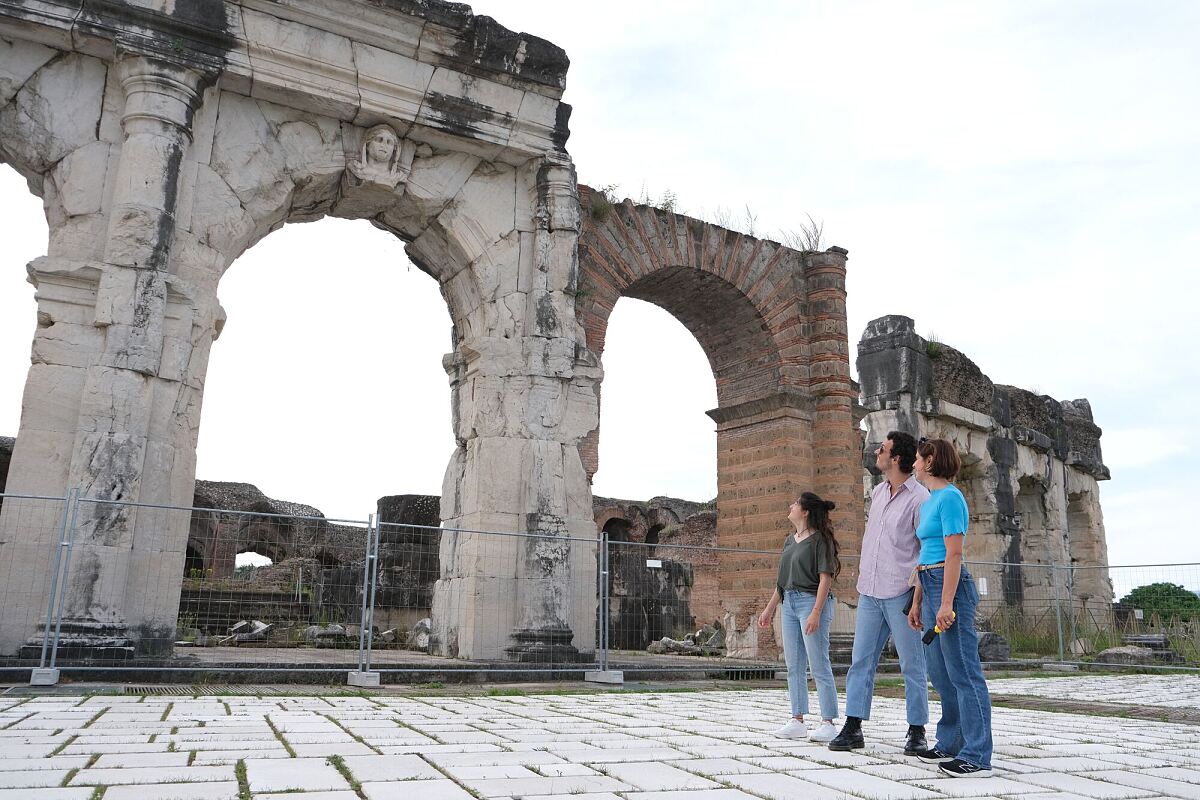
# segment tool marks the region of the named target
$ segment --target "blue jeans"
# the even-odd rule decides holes
[[[990,698],[978,653],[976,618],[979,596],[975,582],[963,566],[953,603],[956,619],[950,629],[936,636],[925,652],[929,679],[941,698],[942,716],[937,727],[937,748],[976,766],[990,768],[992,756],[991,707]],[[944,569],[936,568],[919,572],[923,593],[921,620],[927,631],[936,625],[936,612],[941,602]]]
[[[869,720],[877,667],[889,632],[895,643],[905,684],[907,719],[909,725],[924,726],[928,721],[928,688],[925,653],[920,634],[909,626],[904,608],[910,596],[910,591],[893,598],[877,598],[861,594],[856,617],[852,662],[846,680],[846,714],[864,720]]]
[[[821,611],[818,629],[811,635],[803,633],[804,626],[815,605],[816,597],[814,593],[789,590],[784,592],[781,619],[784,651],[787,668],[789,693],[793,718],[810,712],[805,667],[807,662],[816,684],[822,719],[834,720],[838,715],[838,701],[829,652],[829,636],[835,601],[830,593]]]

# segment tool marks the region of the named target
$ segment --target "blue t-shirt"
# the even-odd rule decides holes
[[[916,533],[921,545],[919,564],[935,564],[945,560],[946,552],[944,537],[959,534],[966,535],[968,524],[968,509],[964,497],[959,489],[952,484],[940,489],[931,491],[929,497],[921,506],[919,512],[920,518]]]

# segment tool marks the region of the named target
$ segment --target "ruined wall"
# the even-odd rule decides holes
[[[987,582],[988,599],[1030,609],[1046,607],[1055,598],[1047,565],[1107,567],[1107,551],[1097,482],[1111,477],[1100,452],[1101,429],[1093,422],[1091,407],[1086,399],[1063,401],[1015,387],[995,384],[966,356],[952,347],[917,336],[912,318],[892,315],[871,321],[859,342],[857,363],[867,428],[864,465],[873,471],[873,450],[891,429],[906,431],[916,436],[941,437],[953,441],[964,463],[957,484],[966,497],[971,514],[965,557],[974,561],[1006,562],[1017,567],[979,566],[975,572]],[[1113,591],[1106,569],[1074,571],[1071,597],[1086,602],[1111,603]]]
[[[616,649],[642,649],[666,635],[675,639],[695,630],[697,625],[722,620],[723,610],[720,601],[720,558],[714,549],[717,539],[717,514],[712,505],[659,496],[645,503],[596,496],[593,501],[598,532],[608,533],[610,558],[609,607],[610,644]]]

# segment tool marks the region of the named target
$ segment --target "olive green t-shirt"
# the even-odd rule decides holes
[[[834,571],[834,561],[832,552],[824,537],[819,534],[812,534],[800,542],[796,543],[794,535],[788,534],[781,556],[777,584],[780,594],[789,589],[815,593],[819,586],[820,574],[824,572],[832,575]]]

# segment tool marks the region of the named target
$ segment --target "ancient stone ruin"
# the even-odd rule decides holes
[[[448,528],[538,534],[481,557],[479,537],[442,538],[431,612],[442,654],[473,658],[572,659],[594,650],[596,548],[571,543],[596,538],[588,478],[596,470],[603,339],[608,313],[622,295],[658,302],[692,330],[710,358],[718,388],[718,541],[728,547],[776,546],[787,501],[805,487],[839,500],[845,530],[859,529],[857,470],[845,319],[845,249],[806,254],[688,218],[627,203],[605,212],[580,193],[566,145],[570,107],[561,103],[568,61],[562,49],[456,4],[429,0],[251,3],[104,4],[46,0],[0,9],[0,155],[44,201],[50,232],[48,252],[28,266],[37,291],[38,321],[8,491],[59,497],[78,487],[80,541],[68,576],[63,633],[77,652],[99,643],[142,653],[146,641],[169,638],[179,604],[191,520],[179,514],[163,527],[118,502],[186,507],[194,496],[196,443],[207,363],[225,318],[217,297],[221,277],[249,247],[284,224],[334,216],[363,220],[402,239],[413,263],[439,282],[453,322],[452,351],[443,359],[452,387],[452,423],[457,444],[446,471],[439,516]],[[52,529],[17,537],[15,517],[0,510],[0,574],[9,607],[0,616],[0,653],[11,653],[31,638],[48,589]],[[754,654],[769,638],[750,624],[773,564],[754,556],[720,576],[722,613],[739,653]]]
[[[1107,609],[1113,600],[1098,483],[1110,476],[1101,459],[1100,429],[1094,422],[1087,399],[1063,401],[1012,386],[994,384],[968,357],[950,346],[918,336],[912,318],[891,315],[870,322],[859,343],[857,362],[866,421],[864,463],[873,470],[873,450],[890,430],[903,430],[918,436],[945,437],[955,444],[963,460],[963,469],[955,483],[963,490],[971,512],[972,533],[966,540],[966,557],[973,561],[1009,563],[1009,567],[981,566],[975,570],[985,580],[989,596],[1012,606],[1046,606],[1055,596],[1049,565],[1096,568],[1070,570],[1070,597],[1084,608]]]

